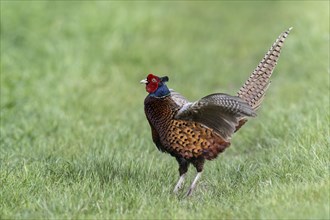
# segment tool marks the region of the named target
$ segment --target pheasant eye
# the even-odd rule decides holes
[[[156,83],[158,81],[154,78],[153,77],[151,81],[154,83]]]

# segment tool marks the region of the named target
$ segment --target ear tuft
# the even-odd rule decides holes
[[[169,77],[167,76],[162,77],[160,78],[162,82],[168,82],[169,81]]]

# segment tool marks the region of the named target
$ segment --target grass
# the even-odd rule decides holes
[[[329,107],[329,1],[317,1],[290,2],[282,1],[254,2],[102,2],[80,2],[6,1],[1,2],[1,83],[0,218],[32,219],[37,218],[89,218],[152,219],[156,218],[191,219],[230,218],[329,219]],[[249,122],[234,136],[232,146],[215,161],[207,162],[196,192],[189,198],[173,195],[172,190],[178,177],[176,161],[168,155],[158,152],[151,140],[150,131],[143,110],[144,88],[138,82],[150,72],[171,77],[168,85],[193,100],[213,92],[223,92],[235,94],[279,34],[290,26],[294,27],[287,41],[272,80],[272,84],[257,118]],[[190,169],[187,183],[193,179],[196,170]]]

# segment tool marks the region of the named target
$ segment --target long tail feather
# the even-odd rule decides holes
[[[264,97],[268,87],[270,83],[270,78],[279,58],[281,50],[285,40],[289,34],[292,28],[292,27],[280,35],[266,54],[262,60],[242,87],[240,89],[236,95],[241,98],[247,102],[254,110],[258,109]]]

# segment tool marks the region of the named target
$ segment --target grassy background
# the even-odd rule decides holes
[[[229,218],[329,218],[329,47],[329,1],[318,1],[289,2],[283,1],[253,2],[106,2],[79,2],[7,1],[1,0],[1,124],[0,169],[0,218]],[[150,130],[143,112],[143,100],[146,95],[144,88],[138,82],[150,72],[171,77],[168,85],[193,100],[213,92],[223,92],[235,94],[279,34],[290,26],[295,27],[287,40],[272,80],[272,84],[257,118],[251,121],[234,136],[232,146],[215,161],[206,163],[204,174],[194,195],[186,200],[183,195],[173,196],[172,190],[178,178],[177,165],[175,159],[158,151],[151,141]],[[187,180],[189,184],[195,174],[195,170],[191,169]]]

